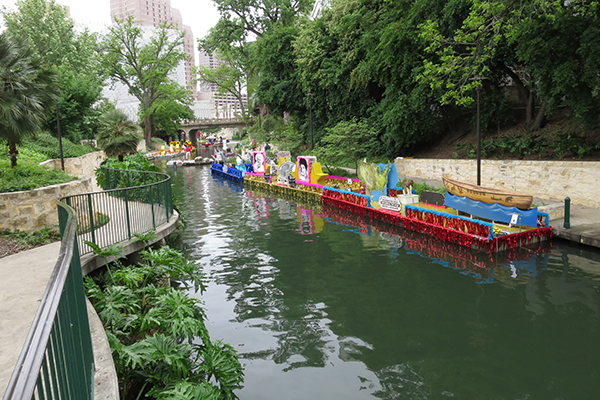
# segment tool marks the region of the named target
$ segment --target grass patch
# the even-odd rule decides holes
[[[56,159],[60,158],[60,151],[58,139],[45,132],[38,134],[36,138],[29,138],[23,141],[23,145],[18,147],[19,153],[19,159],[26,156],[27,158],[38,157],[43,157],[38,162],[44,161],[50,159]],[[63,137],[62,141],[64,158],[70,158],[77,157],[99,150],[88,144],[80,145],[72,142]],[[8,157],[8,150],[6,146],[0,154],[0,158],[4,158],[4,152]]]
[[[10,155],[7,147],[4,143],[0,145],[0,193],[23,191],[69,182],[78,179],[59,170],[55,170],[49,167],[43,167],[37,164],[47,160],[60,158],[59,141],[48,133],[40,133],[34,138],[27,138],[18,149],[17,165],[14,169],[10,167]],[[65,158],[78,157],[88,153],[98,151],[93,146],[74,144],[67,139],[63,138],[63,153]]]
[[[0,193],[23,191],[35,189],[47,186],[69,182],[78,179],[75,177],[67,174],[61,170],[55,170],[49,167],[41,166],[34,160],[23,157],[18,160],[16,168],[10,168],[10,161],[6,159],[0,159]]]
[[[94,229],[97,229],[106,224],[110,221],[110,217],[104,214],[96,212],[94,216]],[[82,234],[90,232],[92,229],[88,219],[83,219],[80,221],[78,221],[77,230],[77,234]]]
[[[5,230],[0,231],[0,258],[6,256],[54,242],[60,240],[60,234],[57,228],[49,227],[45,227],[30,234],[26,232]]]

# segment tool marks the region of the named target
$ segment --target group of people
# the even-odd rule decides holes
[[[258,150],[258,145],[256,141],[254,141],[251,143],[251,147],[252,151],[254,151]],[[265,143],[264,150],[265,152],[271,149],[271,147],[268,143]]]

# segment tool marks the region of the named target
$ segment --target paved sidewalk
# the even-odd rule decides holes
[[[61,242],[54,243],[19,253],[0,259],[0,393],[3,397],[37,311],[58,259]],[[96,367],[94,393],[95,398],[108,399],[118,398],[118,384],[106,335],[101,322],[90,305],[88,312]],[[155,241],[161,240],[175,229],[179,220],[179,214],[175,211],[171,219],[157,228]],[[81,258],[83,270],[88,271],[102,266],[105,260],[90,253]],[[144,244],[134,239],[121,242],[123,255],[130,254],[143,248]],[[164,208],[160,208],[160,212],[164,212]]]
[[[5,257],[0,259],[0,359],[0,393],[4,394],[30,328],[55,265],[58,259],[61,242],[51,244]]]
[[[591,208],[571,205],[570,216],[570,229],[564,228],[564,216],[550,221],[550,224],[553,228],[553,239],[559,238],[573,242],[583,244],[597,248],[600,248],[600,209]]]

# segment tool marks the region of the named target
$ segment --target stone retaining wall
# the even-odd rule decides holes
[[[93,152],[79,157],[64,159],[66,173],[79,176],[79,180],[32,190],[8,193],[0,193],[0,229],[19,230],[31,233],[46,226],[58,226],[58,215],[56,201],[60,197],[90,192],[99,190],[95,177],[95,170],[106,157],[103,151]],[[40,163],[58,169],[62,168],[60,159],[54,159]]]
[[[8,193],[0,193],[0,229],[8,229],[12,231],[16,230],[30,232],[30,233],[48,226],[54,226],[58,227],[58,216],[56,200],[64,196],[90,192],[95,181],[95,177],[88,177],[83,179],[32,190]]]
[[[493,160],[481,160],[481,186],[503,189],[529,194],[537,198],[546,199],[557,202],[562,202],[568,196],[573,204],[593,208],[600,208],[600,162],[556,161]],[[414,178],[441,181],[442,177],[446,177],[475,184],[477,180],[477,160],[460,160],[444,159],[440,160],[426,159],[405,159],[397,158],[395,162],[401,182],[405,178]]]
[[[96,151],[98,152],[89,153],[79,157],[73,158],[68,158],[64,159],[65,167],[65,172],[72,175],[76,175],[80,177],[85,176],[95,176],[95,170],[106,157],[105,153],[102,151]],[[62,168],[60,159],[51,159],[39,164],[49,166],[57,170]]]

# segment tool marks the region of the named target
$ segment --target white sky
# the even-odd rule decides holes
[[[171,0],[171,7],[180,10],[183,20],[183,24],[191,27],[193,32],[196,51],[197,53],[197,39],[204,37],[213,26],[218,22],[219,16],[218,11],[211,0]],[[55,0],[57,4],[66,5],[70,7],[71,16],[76,23],[80,23],[86,26],[91,30],[97,32],[101,31],[110,24],[110,0]],[[10,10],[16,10],[16,4],[17,0],[0,0],[0,10],[4,5]],[[0,26],[4,25],[0,16]]]

